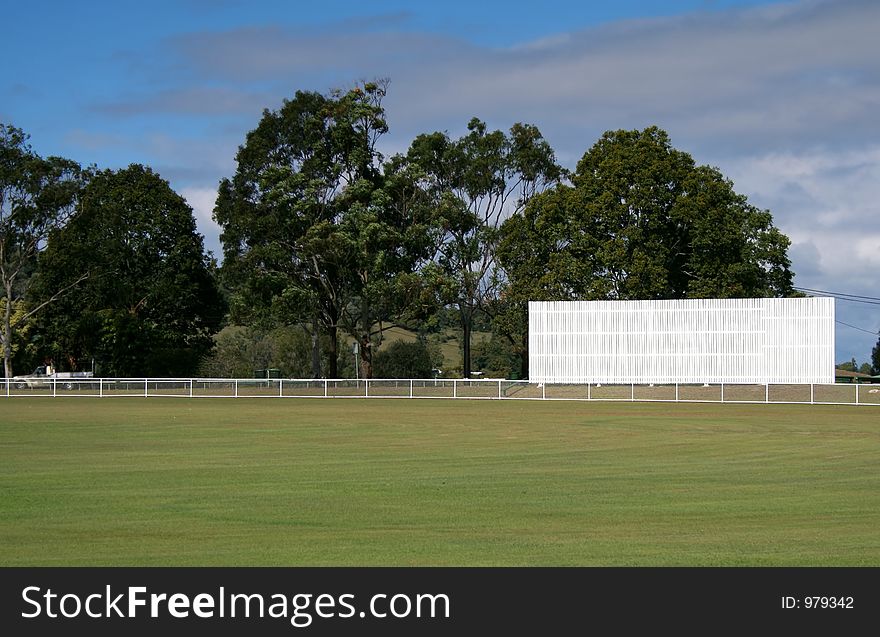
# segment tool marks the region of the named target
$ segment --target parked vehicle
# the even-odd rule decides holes
[[[14,376],[12,380],[14,386],[19,389],[47,387],[52,386],[53,382],[58,386],[68,390],[73,390],[76,386],[76,380],[80,379],[93,378],[93,372],[55,372],[51,366],[42,365],[37,367],[31,374]]]

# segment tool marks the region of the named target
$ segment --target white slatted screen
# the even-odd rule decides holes
[[[531,383],[636,383],[640,384],[689,383],[834,383],[834,299],[825,297],[785,299],[699,299],[652,301],[623,301],[529,302],[529,362]]]

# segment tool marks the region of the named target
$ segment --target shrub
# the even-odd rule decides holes
[[[376,353],[373,360],[373,374],[375,378],[431,378],[432,365],[429,350],[422,341],[409,342],[395,341]]]

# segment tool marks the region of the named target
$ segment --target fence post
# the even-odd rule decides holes
[[[768,381],[765,385],[765,403],[769,403],[769,383]]]
[[[369,398],[369,381],[368,379],[364,379],[365,387],[365,397]]]
[[[499,378],[498,383],[498,398],[501,399],[502,397],[501,381]]]
[[[148,379],[145,378],[145,390],[144,394],[145,398],[148,397]]]
[[[323,382],[324,386],[324,397],[327,398],[328,396],[328,382],[326,378],[325,378]]]
[[[279,378],[279,397],[283,397],[283,379],[281,378]]]
[[[721,403],[725,402],[724,401],[724,384],[722,381],[720,389],[721,393]]]
[[[413,398],[413,383],[414,383],[413,379],[410,379],[410,392],[409,397],[412,398]]]
[[[234,382],[234,397],[238,398],[238,379],[235,379]]]
[[[53,377],[52,382],[53,394],[53,398],[56,397],[57,387],[57,379]]]
[[[814,385],[812,382],[810,385],[810,403],[814,405]]]
[[[453,397],[454,399],[457,398],[457,380],[455,379],[453,379]]]
[[[102,398],[103,396],[103,379],[101,378],[99,378],[99,398]]]
[[[675,386],[675,402],[679,402],[679,385],[676,381]]]
[[[859,403],[859,385],[856,381],[854,384],[855,392],[855,404],[858,405]]]
[[[190,378],[189,383],[189,397],[192,398],[194,394],[194,380]]]

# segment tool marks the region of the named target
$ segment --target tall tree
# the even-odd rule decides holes
[[[43,295],[66,284],[80,272],[91,271],[90,278],[47,310],[42,320],[50,354],[71,369],[94,357],[102,374],[118,376],[172,376],[193,374],[212,344],[211,336],[220,326],[224,309],[213,273],[213,265],[204,251],[202,236],[197,233],[192,209],[159,175],[140,165],[130,165],[126,170],[97,172],[83,193],[80,213],[65,227],[52,233],[40,260],[34,288]]]
[[[329,348],[327,376],[336,377],[340,328],[360,342],[365,376],[370,376],[373,323],[391,314],[390,304],[400,313],[405,300],[418,297],[411,274],[428,247],[429,226],[423,217],[426,207],[417,205],[417,192],[404,167],[394,163],[387,172],[375,144],[388,129],[382,105],[386,83],[366,83],[347,92],[334,92],[327,96],[311,92],[298,92],[277,111],[267,111],[238,152],[236,175],[221,182],[214,217],[223,228],[224,276],[233,291],[233,317],[244,323],[289,324],[302,323],[312,326],[314,376],[320,376],[319,330],[324,331]]]
[[[596,248],[594,236],[588,227],[571,223],[567,213],[583,205],[576,190],[566,185],[560,185],[553,189],[538,195],[526,207],[522,213],[505,221],[500,231],[498,261],[506,276],[498,298],[494,303],[492,325],[495,332],[508,339],[520,360],[519,378],[528,378],[528,315],[527,308],[529,300],[572,300],[597,297],[596,282],[591,263]]]
[[[332,126],[331,99],[315,92],[297,92],[293,100],[286,100],[278,112],[265,111],[256,129],[250,132],[237,154],[237,170],[233,178],[221,180],[214,215],[222,228],[221,239],[224,251],[223,278],[232,290],[231,309],[234,321],[246,324],[292,323],[307,319],[312,325],[312,373],[320,377],[319,326],[335,337],[339,310],[335,293],[337,268],[330,267],[338,255],[329,252],[312,254],[318,241],[316,236],[306,237],[310,230],[326,228],[333,220],[332,202],[343,181],[342,168],[335,160],[336,154],[330,132]]]
[[[3,353],[5,378],[12,377],[11,358],[15,331],[87,275],[82,271],[59,287],[53,288],[40,302],[34,303],[30,300],[31,276],[38,256],[51,232],[63,226],[75,212],[78,193],[82,186],[82,172],[76,162],[56,157],[40,158],[27,143],[28,137],[23,131],[12,126],[0,124],[0,285],[2,289],[2,327],[0,337]]]
[[[508,272],[506,324],[499,324],[516,343],[524,362],[527,357],[526,328],[526,299],[544,300],[651,299],[788,296],[793,293],[787,238],[773,225],[771,212],[753,207],[716,168],[696,165],[691,156],[672,147],[667,134],[654,126],[643,131],[608,131],[580,160],[570,186],[564,184],[534,201],[521,217],[509,220],[502,229],[501,262]]]
[[[340,324],[359,343],[360,377],[369,378],[373,377],[373,348],[381,344],[384,330],[396,325],[405,327],[414,321],[425,319],[437,307],[430,293],[433,265],[430,260],[440,239],[429,197],[419,183],[420,175],[398,157],[383,165],[383,171],[373,184],[368,199],[358,200],[355,188],[341,198],[342,212],[338,230],[347,237],[351,247],[349,293],[350,301],[343,306]]]
[[[496,295],[498,282],[504,277],[497,270],[496,254],[500,226],[505,218],[517,215],[534,195],[560,180],[564,172],[557,164],[552,149],[535,126],[517,123],[507,132],[488,130],[485,123],[475,118],[468,123],[468,133],[455,141],[441,132],[421,135],[414,140],[408,152],[407,159],[425,171],[429,190],[434,193],[438,222],[445,233],[435,260],[446,278],[441,285],[441,302],[456,307],[462,331],[462,358],[463,376],[471,375],[471,334],[476,314],[488,311]]]
[[[880,334],[878,334],[878,340],[877,344],[873,347],[872,351],[871,364],[872,369],[871,371],[873,375],[880,375]]]

